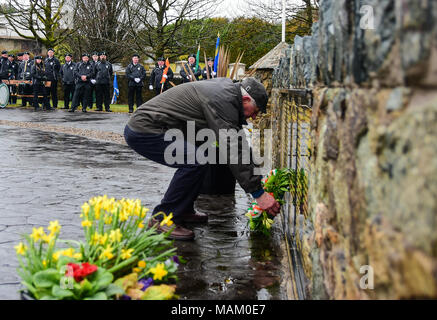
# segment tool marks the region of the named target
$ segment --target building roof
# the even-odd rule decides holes
[[[273,69],[278,66],[281,58],[286,56],[285,55],[285,50],[289,48],[291,46],[287,43],[285,42],[281,42],[271,50],[251,66],[250,65],[249,69]]]

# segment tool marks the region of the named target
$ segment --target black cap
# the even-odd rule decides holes
[[[70,53],[68,53],[64,55],[66,56],[64,57],[70,56],[68,57],[72,57],[74,56]]]
[[[27,52],[23,52],[23,55],[30,55],[30,53],[26,51]]]
[[[14,54],[9,54],[8,57],[15,57]]]
[[[34,59],[43,59],[43,57],[39,55],[39,56],[34,57]]]
[[[188,58],[192,57],[196,59],[196,55],[192,54],[191,53],[188,57]]]
[[[52,48],[50,48],[46,51],[49,52],[47,51],[51,51],[55,52],[56,51]]]
[[[95,51],[91,54],[94,56],[94,55],[98,56],[99,54],[99,53]]]
[[[2,54],[8,54],[8,51],[5,50],[0,53]]]
[[[141,58],[140,57],[139,55],[135,53],[135,54],[132,55],[132,58],[135,57]]]
[[[80,56],[84,57],[85,56],[89,57],[91,56],[87,53],[82,53],[82,55]]]
[[[208,60],[206,61],[214,61],[214,58],[210,57],[206,59]]]
[[[21,52],[17,54],[17,57],[22,57],[23,55],[23,53]]]
[[[241,83],[242,87],[255,101],[257,106],[260,110],[262,113],[266,113],[266,108],[268,100],[268,96],[265,88],[259,81],[252,77],[249,77],[244,79]]]
[[[158,57],[157,61],[165,61],[164,57]]]
[[[100,56],[103,55],[107,56],[105,55],[107,55],[105,51],[103,51],[99,53]]]

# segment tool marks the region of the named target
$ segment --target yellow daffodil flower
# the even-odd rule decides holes
[[[149,210],[148,208],[143,207],[141,213],[140,217],[142,220],[145,216],[146,218],[146,215]]]
[[[91,239],[91,243],[94,245],[97,245],[99,243],[101,236],[98,232],[96,232],[92,235]]]
[[[86,218],[87,217],[88,219],[88,214],[90,209],[90,205],[88,203],[84,203],[82,206],[82,211]]]
[[[136,267],[131,270],[135,273],[141,273],[142,270],[140,268],[136,268]]]
[[[54,238],[56,236],[52,233],[51,233],[48,235],[44,234],[42,237],[42,240],[46,243],[50,243]]]
[[[144,228],[145,224],[144,226],[143,222],[141,222],[138,224],[138,228]]]
[[[115,256],[112,254],[113,248],[108,245],[103,251],[99,257],[99,259],[101,259],[105,258],[109,260],[113,258]]]
[[[61,228],[61,226],[59,224],[58,220],[54,220],[56,221],[50,221],[49,223],[49,227],[47,228],[51,233],[52,234],[59,233],[59,232]]]
[[[83,220],[81,224],[82,226],[83,227],[90,227],[92,226],[92,222],[88,220],[84,220],[84,222]]]
[[[144,269],[146,266],[146,262],[142,260],[141,259],[138,263],[138,267]]]
[[[16,249],[16,253],[21,255],[25,255],[25,254],[27,250],[27,246],[25,245],[21,242],[16,246],[14,248]]]
[[[58,250],[60,251],[57,251],[54,253],[52,255],[53,260],[56,262],[62,254],[62,250]]]
[[[38,228],[33,228],[33,231],[31,235],[30,236],[35,242],[39,241],[45,234],[42,226]]]
[[[105,215],[104,219],[104,223],[108,225],[112,223],[112,217],[113,216]]]
[[[104,235],[100,237],[100,244],[102,245],[106,244],[106,243],[108,239],[108,234],[105,233]]]
[[[164,218],[161,222],[160,225],[163,226],[166,224],[167,226],[171,226],[173,223],[173,221],[171,220],[173,217],[173,213],[170,213],[167,217],[164,213]]]
[[[129,217],[129,212],[126,210],[122,210],[120,213],[120,214],[119,218],[121,222],[127,221]]]
[[[73,253],[73,258],[79,260],[83,259],[82,258],[82,253],[75,253],[74,255]]]
[[[153,280],[162,280],[162,278],[168,274],[168,271],[166,269],[165,271],[165,267],[164,263],[158,263],[157,265],[149,270],[149,272],[153,273]]]
[[[42,263],[45,268],[47,265],[47,261],[45,260],[43,260]]]
[[[69,257],[73,257],[74,251],[74,249],[73,248],[69,248],[67,249],[66,249],[62,251],[62,255]]]
[[[122,249],[121,252],[121,258],[124,260],[128,259],[132,257],[132,252],[133,254],[134,249]]]
[[[122,238],[122,234],[120,230],[121,229],[117,229],[115,230],[111,230],[109,237],[110,241],[113,242],[120,242]]]

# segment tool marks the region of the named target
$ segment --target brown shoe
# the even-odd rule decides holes
[[[208,220],[208,215],[200,212],[195,211],[194,213],[188,214],[184,214],[181,218],[184,222],[193,223],[206,223]]]
[[[149,227],[156,226],[157,230],[157,232],[162,233],[163,233],[167,232],[173,228],[174,230],[169,234],[168,239],[181,240],[193,240],[194,238],[194,232],[191,230],[187,229],[175,224],[169,227],[167,225],[161,226],[159,221],[157,219],[153,218],[149,221]]]

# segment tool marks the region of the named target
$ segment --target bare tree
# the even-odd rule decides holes
[[[125,0],[126,4],[128,20],[128,28],[133,39],[133,48],[153,59],[165,55],[170,58],[175,57],[190,52],[193,48],[184,46],[188,39],[182,39],[182,35],[181,30],[194,19],[202,19],[212,12],[221,1],[207,0]],[[199,34],[193,34],[192,37],[199,37]],[[184,34],[185,38],[188,35]]]
[[[129,33],[127,29],[127,7],[128,3],[124,0],[71,0],[76,11],[76,17],[74,21],[73,27],[76,32],[72,40],[74,45],[70,46],[77,51],[85,52],[98,51],[106,51],[112,61],[120,61],[124,56],[126,52],[126,47],[128,47]]]
[[[62,43],[73,32],[68,29],[70,15],[64,7],[64,0],[7,0],[4,5],[0,7],[0,16],[5,17],[10,27],[20,36],[26,39],[36,40],[40,46],[50,47],[54,47]]]

